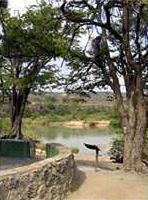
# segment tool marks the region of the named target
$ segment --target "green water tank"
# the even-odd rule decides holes
[[[29,157],[28,158],[36,156],[35,155],[35,145],[33,141],[22,140],[6,139],[0,139],[0,156],[5,157],[18,157],[22,158],[27,157],[25,158]]]
[[[52,144],[48,143],[46,145],[46,157],[49,158],[56,156],[59,152],[59,150],[58,150],[56,145],[51,143]]]

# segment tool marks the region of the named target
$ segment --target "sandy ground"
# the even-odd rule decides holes
[[[77,128],[95,127],[98,128],[107,128],[109,126],[110,122],[109,120],[105,120],[93,121],[87,122],[83,120],[78,120],[80,121],[76,120],[74,121],[74,120],[67,122],[64,122],[63,126],[64,125],[66,127],[75,129],[74,128],[78,129]]]
[[[97,172],[95,171],[93,167],[89,167],[88,168],[89,162],[91,166],[94,158],[90,156],[88,156],[88,160],[86,163],[87,157],[82,155],[77,155],[76,158],[78,165],[82,164],[82,160],[84,159],[83,164],[85,165],[81,166],[78,166],[77,174],[76,174],[74,186],[73,191],[66,200],[148,200],[148,176],[140,174],[139,175],[132,173],[126,173],[121,170],[123,169],[117,170],[115,169],[123,166],[112,164],[108,161],[110,160],[106,158],[103,162],[103,158],[100,159],[99,167]]]

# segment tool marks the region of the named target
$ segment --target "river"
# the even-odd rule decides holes
[[[101,149],[101,154],[105,156],[108,150],[112,139],[112,135],[108,129],[91,128],[76,129],[60,127],[50,127],[47,132],[47,130],[42,134],[41,138],[40,138],[43,143],[51,142],[56,143],[60,143],[68,147],[73,148],[78,148],[80,153],[84,153],[90,154],[94,153],[93,150],[91,150],[87,149],[84,145],[84,143],[99,145]]]

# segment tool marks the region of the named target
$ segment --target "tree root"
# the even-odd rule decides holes
[[[21,138],[20,136],[19,138],[17,134],[7,134],[0,136],[0,139],[23,139],[23,136],[21,134]]]
[[[131,167],[131,171],[134,171],[138,173],[148,174],[148,161],[144,160],[142,160],[140,164],[139,162],[139,166],[138,164],[136,168],[136,166],[132,168]]]
[[[16,139],[18,137],[15,135],[10,135],[6,134],[1,136],[0,135],[0,139]]]

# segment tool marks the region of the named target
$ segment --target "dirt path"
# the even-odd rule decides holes
[[[81,168],[77,171],[77,175],[75,181],[75,186],[74,190],[67,199],[68,200],[148,200],[148,176],[144,175],[138,175],[130,173],[126,173],[121,170],[116,170],[114,171],[101,169],[100,168],[98,172],[95,172],[93,168]]]

